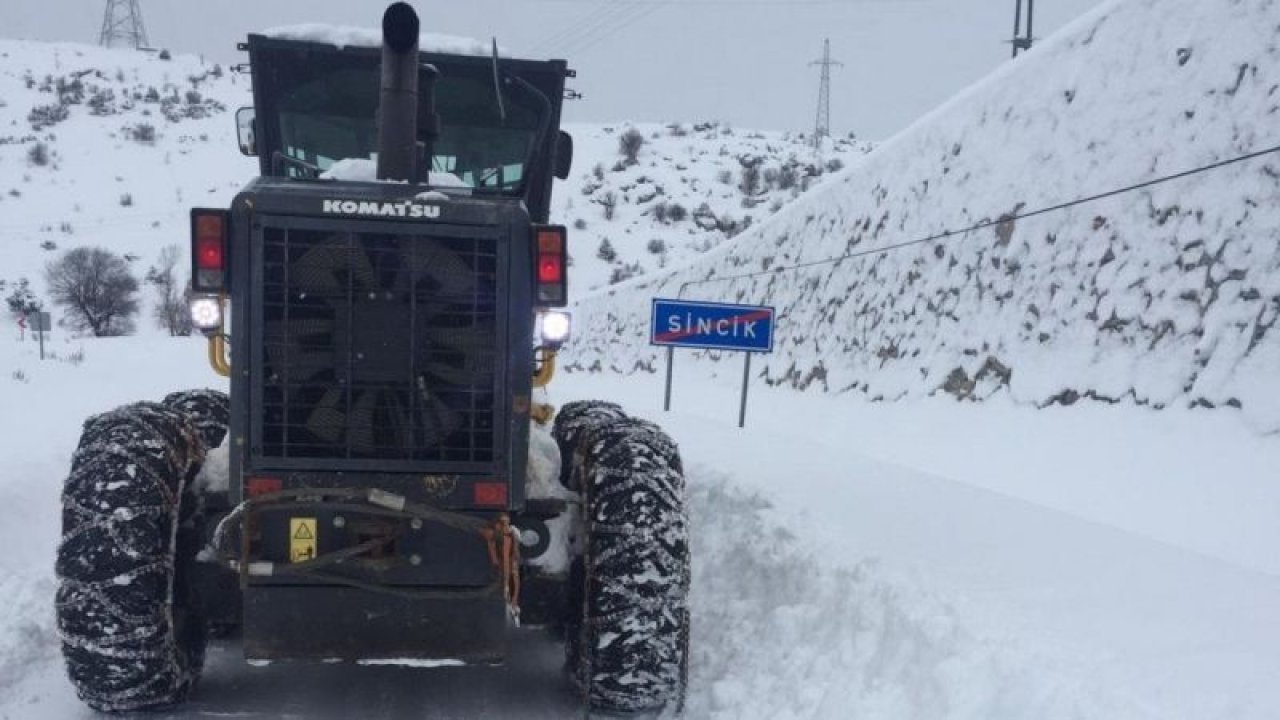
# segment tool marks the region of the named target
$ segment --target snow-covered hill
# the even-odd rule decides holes
[[[256,161],[238,154],[232,113],[251,102],[247,77],[187,55],[163,59],[161,55],[74,45],[0,40],[0,248],[0,297],[9,294],[24,277],[41,296],[44,264],[62,251],[80,245],[100,245],[127,257],[141,277],[166,245],[188,246],[188,210],[193,206],[224,206],[256,171]],[[557,184],[552,218],[571,227],[574,267],[570,291],[576,294],[666,266],[680,264],[778,211],[828,173],[862,156],[870,146],[848,139],[829,140],[818,154],[803,136],[745,131],[710,122],[702,124],[571,126],[577,144],[574,178]],[[632,130],[642,134],[633,164],[619,150],[619,137]],[[606,238],[614,250],[601,258],[600,247]]]
[[[659,351],[646,345],[650,297],[667,296],[776,305],[779,315],[777,349],[755,367],[765,381],[887,400],[941,393],[977,400],[1001,391],[1026,404],[1069,404],[1084,396],[1161,407],[1236,407],[1261,431],[1280,432],[1280,427],[1280,186],[1280,155],[1273,155],[1104,200],[884,253],[831,262],[824,261],[1023,213],[1280,145],[1280,46],[1274,0],[1126,0],[1106,4],[934,112],[777,215],[693,263],[582,301],[568,365],[577,370],[657,371]]]
[[[682,265],[766,219],[822,181],[823,177],[859,159],[872,145],[849,138],[826,139],[822,150],[816,153],[808,137],[786,133],[739,130],[717,122],[603,126],[571,125],[566,128],[574,137],[578,157],[573,178],[557,187],[552,216],[570,227],[571,258],[573,262],[572,291],[576,296],[643,274]],[[632,163],[620,149],[629,134],[638,149]]]
[[[0,278],[11,288],[25,276],[41,295],[43,265],[64,250],[81,245],[99,245],[131,258],[139,276],[167,244],[188,245],[188,214],[191,205],[225,205],[255,169],[254,162],[237,153],[232,112],[250,103],[247,79],[192,57],[110,50],[80,45],[0,41],[0,266]]]

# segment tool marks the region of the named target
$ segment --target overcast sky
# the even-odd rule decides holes
[[[567,121],[727,121],[740,128],[812,130],[815,118],[820,70],[807,64],[821,56],[824,37],[831,39],[832,57],[845,65],[833,69],[831,107],[832,132],[882,140],[1009,59],[1015,0],[415,0],[425,30],[481,38],[497,35],[500,44],[517,54],[565,57],[580,74],[570,85],[586,97],[568,104]],[[377,26],[386,3],[379,0],[139,0],[152,45],[196,53],[221,62],[240,61],[234,45],[253,29],[303,22]],[[0,0],[0,37],[96,42],[107,0]],[[1035,7],[1035,35],[1044,37],[1097,4],[1098,0],[1040,0]]]

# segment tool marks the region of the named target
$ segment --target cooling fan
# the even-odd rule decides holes
[[[313,242],[293,246],[287,271],[288,318],[267,322],[267,337],[277,339],[267,345],[270,374],[282,379],[291,394],[298,388],[314,399],[305,413],[305,429],[317,439],[364,456],[412,457],[416,450],[436,447],[474,420],[471,414],[477,408],[472,393],[490,390],[496,362],[493,313],[477,311],[477,298],[493,298],[492,291],[482,288],[477,272],[441,240],[425,237],[336,233],[315,235]]]

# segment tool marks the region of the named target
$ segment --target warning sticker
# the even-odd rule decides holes
[[[295,563],[307,561],[315,559],[317,548],[317,522],[315,518],[290,518],[290,562]]]

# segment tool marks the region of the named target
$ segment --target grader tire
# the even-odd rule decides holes
[[[582,461],[572,469],[585,494],[586,550],[571,579],[577,594],[570,601],[582,609],[569,621],[566,649],[570,675],[592,706],[601,710],[631,712],[682,704],[687,677],[690,565],[683,477],[675,444],[654,424],[625,418],[595,425],[582,436]]]
[[[186,485],[195,475],[205,454],[205,439],[214,440],[217,433],[192,421],[185,413],[163,404],[137,403],[87,420],[63,492],[63,533],[57,556],[56,620],[67,671],[80,699],[99,711],[120,712],[166,707],[183,701],[197,682],[203,663],[207,638],[204,620],[188,605],[184,584],[187,568],[194,559],[196,541],[183,527]]]

